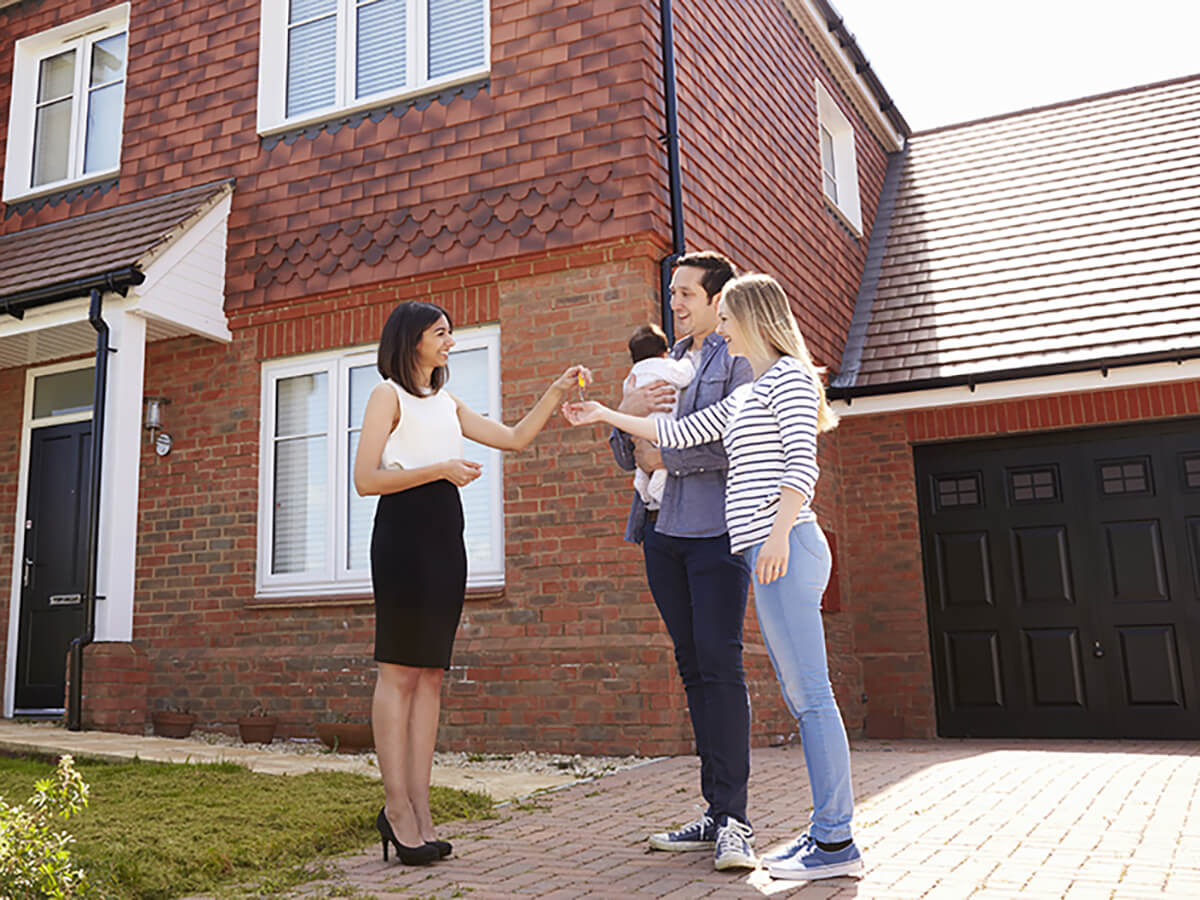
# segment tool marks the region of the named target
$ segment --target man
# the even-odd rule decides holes
[[[726,455],[720,441],[685,450],[653,449],[615,428],[609,440],[616,460],[624,470],[666,468],[667,477],[660,507],[650,509],[635,492],[625,536],[628,541],[642,544],[649,587],[674,645],[677,664],[684,685],[701,767],[701,791],[709,807],[699,819],[674,831],[653,834],[648,841],[655,850],[715,850],[715,868],[754,867],[753,832],[746,815],[749,768],[749,703],[742,662],[742,638],[750,571],[741,556],[731,554],[724,514]],[[747,359],[729,356],[724,340],[717,334],[717,302],[723,286],[737,274],[731,262],[719,253],[704,251],[679,257],[669,286],[678,339],[671,354],[677,360],[689,354],[697,372],[678,400],[677,418],[718,402],[753,377]],[[635,389],[628,381],[619,411],[635,415],[670,409],[675,389],[663,381]]]

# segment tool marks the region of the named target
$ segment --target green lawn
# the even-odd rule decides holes
[[[379,838],[373,824],[383,796],[380,782],[363,776],[331,772],[292,776],[258,774],[233,764],[175,765],[140,762],[113,764],[77,760],[77,767],[91,788],[89,807],[65,824],[77,840],[74,854],[106,896],[118,900],[162,900],[268,878],[262,890],[265,895],[304,878],[298,867],[327,855],[364,846]],[[35,780],[52,774],[52,764],[37,760],[0,758],[0,794],[10,803],[23,803],[32,793]],[[491,816],[491,800],[482,795],[434,787],[433,805],[435,820],[477,819]]]

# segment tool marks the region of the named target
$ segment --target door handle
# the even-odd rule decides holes
[[[1093,651],[1093,656],[1096,658],[1101,658],[1106,654],[1099,640],[1094,642]]]
[[[31,572],[35,562],[29,557],[25,557],[24,560],[22,582],[23,588],[27,588],[30,586]]]

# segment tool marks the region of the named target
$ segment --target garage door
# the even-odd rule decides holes
[[[1027,437],[922,446],[915,451],[925,581],[931,631],[939,731],[944,736],[1200,738],[1200,689],[1197,654],[1200,649],[1200,420],[1176,421],[1129,427],[1082,430]]]

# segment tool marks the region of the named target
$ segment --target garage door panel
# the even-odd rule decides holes
[[[991,557],[987,532],[975,531],[939,534],[937,542],[937,562],[939,577],[939,591],[943,609],[986,606],[994,606]]]
[[[1164,557],[1160,522],[1156,519],[1103,523],[1108,559],[1108,569],[1112,599],[1117,604],[1169,602],[1170,598]]]
[[[1184,535],[1192,576],[1193,599],[1200,600],[1200,517],[1190,517],[1185,520]]]
[[[1022,605],[1068,605],[1074,603],[1071,569],[1067,541],[1067,529],[1065,525],[1048,525],[1013,529],[1011,533],[1017,602]]]
[[[1127,702],[1132,706],[1156,706],[1183,707],[1185,698],[1180,672],[1181,668],[1175,630],[1171,625],[1118,626],[1117,632],[1119,641]]]
[[[1074,628],[1054,628],[1050,629],[1027,629],[1023,631],[1025,653],[1026,683],[1031,707],[1036,708],[1069,707],[1085,707],[1086,695],[1079,631]]]
[[[986,707],[998,708],[1004,706],[999,635],[993,631],[972,631],[968,632],[946,632],[944,637],[949,693],[954,709],[976,709]]]

